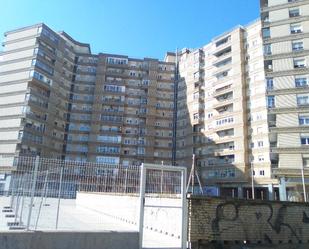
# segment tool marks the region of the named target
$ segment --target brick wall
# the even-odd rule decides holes
[[[229,244],[243,244],[245,240],[247,244],[260,244],[284,245],[288,244],[292,246],[294,244],[303,245],[309,243],[309,205],[304,203],[280,202],[271,201],[226,199],[195,196],[188,196],[189,222],[188,238],[192,245],[212,242],[212,244],[218,243]]]

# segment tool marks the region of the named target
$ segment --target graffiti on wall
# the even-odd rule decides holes
[[[230,200],[231,201],[211,202],[207,201],[205,205],[209,205],[202,214],[203,219],[199,219],[195,216],[201,216],[201,212],[193,214],[198,233],[205,235],[205,239],[216,240],[255,240],[273,242],[293,240],[308,240],[309,236],[309,206],[290,203],[253,202],[236,201]]]

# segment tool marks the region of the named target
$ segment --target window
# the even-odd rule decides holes
[[[294,68],[302,68],[306,67],[305,63],[305,59],[301,58],[294,58],[293,60]]]
[[[85,124],[81,124],[79,128],[80,131],[90,131],[90,126]]]
[[[110,64],[117,64],[121,65],[124,64],[128,64],[128,59],[118,58],[112,57],[108,57],[107,59],[107,63]]]
[[[264,55],[271,55],[272,54],[271,49],[271,44],[267,44],[265,45],[264,46]]]
[[[257,133],[262,133],[263,131],[263,127],[257,127]]]
[[[96,162],[100,163],[113,164],[119,164],[119,157],[111,157],[101,156],[97,156],[96,158]]]
[[[273,78],[266,78],[266,86],[267,90],[272,90],[273,88]]]
[[[292,34],[302,33],[302,25],[299,23],[295,23],[290,25],[290,30],[291,34]]]
[[[147,85],[149,85],[150,81],[151,80],[144,80],[143,79],[142,84],[146,86]]]
[[[193,98],[194,100],[199,98],[199,92],[194,92],[193,94]]]
[[[265,70],[269,72],[270,71],[272,71],[273,67],[273,65],[272,60],[265,60],[264,62],[264,66]]]
[[[267,99],[267,107],[270,108],[274,108],[275,106],[275,96],[268,96]]]
[[[32,64],[30,65],[38,67],[51,75],[53,75],[53,68],[40,61],[36,59],[33,59],[32,62]]]
[[[264,170],[260,170],[259,172],[260,176],[264,176],[265,174]]]
[[[232,117],[226,117],[228,118],[224,118],[216,121],[216,125],[218,126],[223,125],[230,123],[233,123],[234,122],[234,118]]]
[[[261,162],[265,161],[264,160],[264,156],[263,155],[259,155],[258,157],[258,161]]]
[[[300,16],[300,9],[298,8],[292,8],[294,9],[289,9],[289,17],[295,17]]]
[[[262,34],[263,38],[270,38],[270,28],[263,28],[262,30]]]
[[[299,95],[301,96],[297,96],[297,102],[298,106],[305,105],[309,105],[309,95]]]
[[[307,116],[299,116],[299,125],[309,125],[309,115]]]
[[[199,113],[194,113],[193,116],[194,121],[195,120],[199,119]]]
[[[295,86],[298,87],[304,87],[308,86],[308,78],[307,80],[306,76],[296,76],[295,79]]]
[[[105,85],[104,87],[104,91],[113,92],[125,92],[125,86],[111,85]]]
[[[52,80],[48,78],[44,75],[35,71],[31,70],[30,73],[30,77],[36,78],[38,80],[43,81],[41,82],[45,83],[49,85],[52,85]]]
[[[309,137],[301,137],[301,145],[309,145]]]
[[[97,152],[100,153],[118,153],[120,152],[120,148],[119,147],[109,146],[100,146],[98,147],[97,148]]]
[[[303,166],[305,167],[309,167],[309,155],[303,155],[306,157],[303,157]]]
[[[137,154],[140,155],[144,155],[145,153],[145,148],[143,147],[138,147],[137,150]]]
[[[303,41],[296,40],[298,41],[292,41],[292,50],[295,51],[300,51],[304,49],[303,45]]]
[[[263,115],[259,113],[259,114],[256,115],[256,120],[260,120],[263,119]]]
[[[258,141],[258,147],[263,147],[263,141]]]
[[[110,136],[102,135],[98,135],[97,138],[97,140],[101,142],[114,143],[121,143],[121,136]]]
[[[196,72],[193,74],[194,78],[195,79],[199,79],[199,72]]]

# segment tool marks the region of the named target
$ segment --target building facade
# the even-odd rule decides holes
[[[5,33],[4,51],[1,55],[0,78],[0,128],[0,154],[4,157],[20,155],[50,157],[69,160],[102,162],[103,163],[131,165],[146,162],[172,164],[174,104],[174,86],[175,68],[174,64],[152,59],[133,59],[126,56],[107,54],[92,54],[89,45],[77,42],[64,32],[56,33],[42,23],[32,26]]]
[[[176,140],[176,162],[180,165],[183,161],[187,165],[192,165],[192,154],[195,155],[197,167],[204,186],[216,188],[216,192],[224,196],[252,198],[251,181],[253,175],[257,198],[279,198],[277,179],[272,179],[271,171],[270,145],[269,141],[264,67],[262,39],[261,34],[261,21],[257,20],[244,27],[239,26],[215,38],[208,44],[198,49],[184,49],[177,55],[179,76],[178,78]]]
[[[0,154],[5,160],[16,155],[37,155],[62,159],[127,165],[132,164],[138,165],[144,162],[191,166],[193,156],[206,192],[241,198],[253,198],[252,185],[256,199],[302,200],[306,191],[309,161],[309,4],[309,0],[261,0],[261,18],[245,26],[238,26],[213,39],[203,47],[166,53],[164,61],[148,58],[136,59],[121,55],[105,54],[92,54],[89,45],[77,42],[64,32],[56,33],[42,23],[5,33],[4,52],[0,54]]]
[[[309,141],[309,72],[308,68],[309,64],[309,1],[305,0],[300,1],[292,0],[261,0],[261,16],[263,28],[262,33],[264,46],[266,83],[269,127],[272,163],[274,168],[274,174],[280,181],[283,186],[281,194],[283,200],[286,195],[291,200],[300,198],[304,192],[301,175],[303,168],[305,177],[309,177],[307,169],[309,165],[309,151],[308,147]]]

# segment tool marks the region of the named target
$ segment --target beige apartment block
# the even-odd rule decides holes
[[[303,199],[304,192],[301,175],[304,168],[305,179],[305,183],[309,184],[306,178],[309,176],[309,172],[307,168],[309,164],[309,72],[309,0],[261,0],[261,16],[263,28],[262,30],[263,36],[265,59],[265,71],[267,83],[267,92],[270,135],[271,155],[275,169],[273,173],[280,181],[280,193],[281,199],[296,200]]]
[[[38,24],[5,33],[4,50],[1,54],[0,69],[0,154],[3,158],[7,158],[20,155],[50,157],[70,160],[99,162],[112,164],[139,165],[143,162],[172,164],[173,155],[174,89],[175,64],[148,58],[142,59],[130,58],[126,56],[100,53],[92,54],[89,45],[77,42],[64,32],[57,33],[43,24]]]
[[[260,0],[262,17],[245,26],[238,26],[214,38],[207,44],[199,48],[168,52],[163,61],[149,58],[135,59],[127,56],[104,53],[92,54],[88,44],[77,42],[64,32],[55,32],[42,23],[5,33],[4,51],[0,53],[0,156],[11,163],[14,156],[23,155],[50,157],[70,160],[99,162],[108,164],[139,165],[143,162],[191,166],[193,154],[204,190],[210,194],[242,198],[252,198],[252,184],[254,188],[255,198],[303,201],[309,170],[309,0]]]
[[[261,28],[261,22],[258,20],[245,27],[239,26],[215,38],[208,44],[198,49],[183,49],[177,56],[179,77],[178,78],[176,140],[176,162],[180,165],[183,161],[187,165],[192,165],[192,157],[194,153],[199,171],[203,186],[214,188],[219,195],[251,198],[251,180],[253,176],[257,198],[274,198],[273,184],[278,181],[271,178],[271,164],[268,134],[266,96]],[[169,55],[170,61],[173,55]]]

